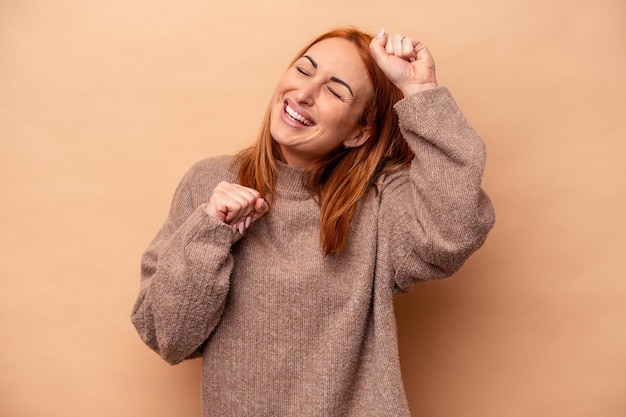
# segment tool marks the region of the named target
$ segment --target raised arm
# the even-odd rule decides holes
[[[488,197],[480,187],[486,158],[485,145],[465,118],[447,89],[437,86],[432,56],[422,44],[400,35],[388,36],[382,33],[372,41],[371,51],[381,69],[406,97],[395,105],[403,136],[415,154],[410,168],[390,174],[385,181],[381,196],[381,237],[390,255],[390,262],[394,272],[396,286],[405,292],[418,280],[444,278],[456,272],[470,255],[482,245],[495,220],[494,210]]]

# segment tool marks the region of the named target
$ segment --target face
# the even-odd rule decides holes
[[[270,133],[279,146],[286,163],[299,167],[306,168],[317,159],[340,146],[353,147],[362,145],[369,138],[369,128],[358,124],[358,119],[373,91],[364,65],[355,46],[350,42],[341,38],[329,38],[313,45],[286,71],[278,83],[272,101],[271,108]]]

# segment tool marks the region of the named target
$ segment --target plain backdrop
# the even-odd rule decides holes
[[[528,2],[524,0],[442,1],[390,0],[384,2],[271,0],[261,2],[180,0],[0,0],[0,417],[200,416],[200,361],[192,361],[171,367],[142,344],[130,322],[130,312],[139,288],[139,257],[165,218],[174,188],[188,167],[205,156],[235,152],[253,141],[275,83],[296,51],[319,33],[347,23],[376,34],[382,26],[424,41],[436,59],[439,83],[448,87],[488,148],[488,163],[483,182],[497,209],[497,223],[485,246],[452,279],[420,285],[397,301],[401,361],[408,398],[414,417],[624,417],[626,413],[626,164],[626,3],[622,0]]]

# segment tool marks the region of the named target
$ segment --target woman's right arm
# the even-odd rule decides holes
[[[197,204],[207,183],[195,166],[189,171],[176,190],[167,220],[143,255],[141,262],[141,284],[140,291],[132,312],[131,319],[143,341],[169,363],[174,364],[200,355],[203,342],[208,338],[218,322],[224,309],[233,263],[230,248],[240,235],[234,232],[230,226],[207,213],[205,204]]]

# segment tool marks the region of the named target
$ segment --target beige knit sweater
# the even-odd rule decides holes
[[[349,242],[343,254],[324,257],[319,244],[319,208],[300,182],[301,170],[281,164],[275,199],[270,212],[251,226],[242,237],[227,225],[206,214],[203,208],[218,181],[237,182],[232,157],[216,157],[200,161],[186,174],[175,193],[168,218],[142,258],[141,289],[131,317],[142,340],[172,365],[190,357],[203,356],[203,416],[392,417],[409,415],[400,372],[393,305],[393,294],[409,290],[417,281],[448,277],[459,269],[468,256],[482,244],[495,219],[492,206],[480,187],[485,158],[484,145],[465,119],[446,88],[437,88],[400,101],[396,106],[404,136],[417,156],[410,167],[386,176],[379,187],[380,193],[371,192],[360,204],[350,227]]]

